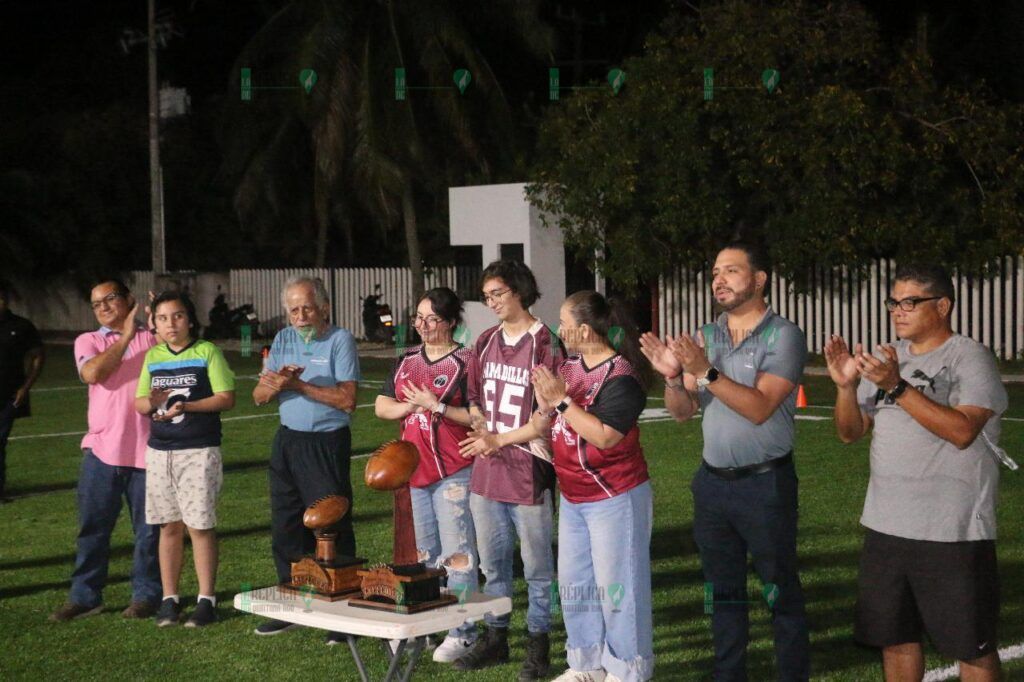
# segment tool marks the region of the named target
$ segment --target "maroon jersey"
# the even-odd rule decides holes
[[[559,372],[565,381],[569,397],[579,406],[625,436],[617,445],[600,450],[579,436],[561,414],[557,415],[551,432],[554,454],[554,465],[562,495],[572,503],[593,502],[617,496],[649,480],[648,470],[639,441],[637,420],[645,405],[646,397],[635,371],[629,362],[619,354],[591,369],[587,368],[580,356],[572,356],[561,365]]]
[[[530,381],[532,368],[543,364],[553,371],[557,368],[556,354],[561,350],[560,341],[539,321],[512,343],[508,343],[500,325],[486,330],[477,340],[468,383],[469,402],[479,407],[487,420],[489,430],[502,433],[514,430],[527,424],[535,408],[533,389]],[[550,463],[531,453],[531,447],[546,447],[543,442],[506,446],[493,455],[476,458],[471,479],[471,491],[492,500],[517,504],[538,504],[545,489],[553,488],[554,474]]]
[[[461,346],[433,362],[428,359],[422,346],[416,346],[407,350],[397,361],[394,370],[385,382],[380,394],[401,401],[404,397],[403,387],[408,383],[426,387],[434,393],[440,401],[452,407],[467,407],[466,388],[467,371],[471,363],[472,350]],[[420,462],[410,480],[412,487],[426,487],[472,464],[472,459],[463,458],[459,453],[459,442],[467,437],[468,428],[434,413],[412,413],[405,418],[401,425],[401,438],[416,444],[420,454]]]

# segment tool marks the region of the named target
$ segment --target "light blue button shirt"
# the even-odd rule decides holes
[[[307,344],[293,327],[284,328],[275,336],[267,363],[268,370],[279,371],[284,365],[297,365],[305,368],[299,378],[307,383],[324,387],[333,387],[340,382],[361,380],[355,339],[348,330],[330,326],[323,335],[312,340]],[[294,391],[283,391],[278,397],[281,423],[289,429],[307,432],[323,432],[336,430],[350,425],[350,414],[311,399]]]

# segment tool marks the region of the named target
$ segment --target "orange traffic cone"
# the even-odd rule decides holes
[[[803,384],[799,385],[796,401],[796,408],[807,408],[808,405],[805,390]]]

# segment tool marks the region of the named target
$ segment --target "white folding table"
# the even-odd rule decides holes
[[[489,597],[479,593],[472,594],[463,602],[415,614],[407,615],[352,606],[346,600],[329,602],[280,590],[275,586],[235,594],[233,608],[249,613],[310,627],[341,633],[345,636],[362,681],[369,682],[369,677],[356,645],[357,636],[379,638],[391,663],[383,682],[391,682],[397,679],[408,682],[425,646],[427,635],[449,630],[467,621],[474,622],[483,618],[486,614],[503,615],[511,612],[511,600],[506,597]],[[401,657],[408,650],[409,658],[405,669],[398,678]],[[401,640],[396,651],[392,652],[388,640]]]

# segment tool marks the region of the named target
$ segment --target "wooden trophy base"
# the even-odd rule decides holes
[[[361,569],[366,563],[366,559],[352,558],[337,558],[330,562],[322,562],[307,556],[300,561],[292,563],[291,574],[291,582],[278,585],[281,591],[331,602],[337,601],[361,594]]]
[[[384,565],[357,571],[361,579],[361,596],[349,599],[349,604],[353,606],[403,614],[413,614],[447,606],[458,602],[458,596],[441,593],[440,588],[441,579],[445,574],[444,570],[426,568],[422,563],[402,565]]]

